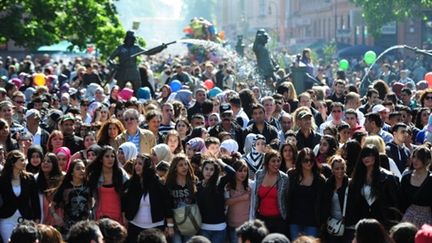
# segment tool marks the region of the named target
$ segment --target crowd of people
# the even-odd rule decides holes
[[[236,67],[228,61],[217,65],[211,62],[189,63],[182,57],[148,57],[140,69],[142,86],[130,95],[125,91],[134,89],[130,84],[120,87],[110,80],[106,66],[94,59],[52,60],[48,55],[38,59],[28,56],[21,60],[8,57],[0,61],[0,242],[31,242],[19,237],[35,237],[41,242],[152,242],[225,242],[352,242],[423,242],[432,223],[432,175],[429,169],[432,158],[432,89],[407,70],[408,62],[388,60],[372,68],[368,74],[366,95],[361,97],[359,80],[365,70],[338,71],[335,62],[326,66],[315,67],[307,62],[308,70],[319,82],[310,89],[297,92],[288,69],[278,71],[280,82],[275,82],[273,94],[262,93],[256,80],[241,80],[236,77]],[[182,87],[174,92],[169,84],[173,80],[181,81]],[[421,66],[426,74],[427,61],[417,60],[415,67]],[[35,77],[42,73],[46,82],[35,82]],[[211,89],[203,83],[211,79],[216,87]],[[308,57],[310,50],[304,50],[304,56]]]

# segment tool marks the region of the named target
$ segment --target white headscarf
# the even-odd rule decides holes
[[[122,149],[123,153],[125,157],[125,161],[133,160],[137,158],[138,152],[138,151],[134,143],[130,142],[125,142],[119,146],[119,149]]]

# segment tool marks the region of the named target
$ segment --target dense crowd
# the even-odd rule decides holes
[[[39,58],[26,57],[22,60],[8,57],[0,61],[0,242],[31,242],[19,237],[36,237],[41,242],[98,242],[103,238],[105,242],[149,242],[159,237],[161,241],[182,242],[240,242],[313,242],[318,239],[327,242],[414,242],[414,236],[430,233],[432,197],[432,175],[429,170],[432,157],[432,90],[423,79],[429,67],[427,60],[398,59],[393,57],[377,64],[365,75],[365,65],[359,60],[349,71],[337,71],[337,62],[314,66],[310,60],[310,50],[305,49],[301,60],[316,83],[309,89],[297,92],[288,68],[277,71],[278,80],[270,89],[273,93],[265,93],[257,80],[239,78],[236,74],[238,67],[228,61],[216,64],[210,62],[192,63],[181,57],[148,57],[139,68],[143,86],[136,90],[129,84],[121,88],[111,79],[107,66],[94,59],[53,60],[49,55]],[[397,241],[399,229],[409,232],[410,241]],[[183,85],[176,91],[170,85],[174,79]],[[366,84],[366,95],[361,97],[359,89]]]

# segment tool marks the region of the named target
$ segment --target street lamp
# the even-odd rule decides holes
[[[274,9],[276,14],[275,15],[275,30],[277,41],[279,41],[279,37],[278,20],[279,20],[278,17],[278,6],[276,2],[274,1],[269,1],[268,10],[269,15],[273,14],[272,13],[272,7],[271,7],[273,4],[273,9]]]

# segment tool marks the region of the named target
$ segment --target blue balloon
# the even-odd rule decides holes
[[[172,92],[176,92],[182,88],[182,85],[180,81],[176,80],[172,80],[170,83],[170,87]]]

